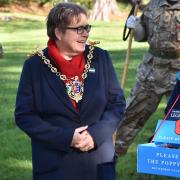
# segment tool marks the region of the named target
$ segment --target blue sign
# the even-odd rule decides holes
[[[161,146],[159,146],[153,143],[149,143],[147,144],[142,144],[138,145],[137,154],[137,172],[140,173],[154,174],[166,176],[175,177],[180,178],[180,149],[169,148]]]
[[[154,144],[166,144],[171,145],[175,147],[180,147],[180,135],[176,134],[175,130],[176,126],[176,121],[172,121],[166,120],[162,122],[162,120],[159,120],[157,125],[156,128],[157,133],[155,133],[154,140],[152,141],[156,143]]]

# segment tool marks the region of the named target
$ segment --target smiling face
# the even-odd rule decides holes
[[[83,52],[84,52],[87,39],[89,35],[89,31],[84,27],[89,24],[88,23],[87,17],[86,15],[81,13],[78,17],[74,17],[73,21],[70,24],[65,30],[65,32],[62,32],[61,29],[57,28],[55,30],[55,34],[57,38],[56,43],[62,55],[71,57],[79,54]],[[75,29],[79,26],[79,30]]]

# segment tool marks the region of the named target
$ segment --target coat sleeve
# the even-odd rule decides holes
[[[15,120],[17,125],[34,140],[35,140],[48,145],[48,147],[59,150],[66,151],[71,151],[72,149],[70,146],[72,139],[74,131],[75,130],[70,128],[68,129],[64,129],[60,127],[53,126],[47,122],[42,119],[39,113],[36,109],[33,101],[34,97],[33,93],[34,89],[31,87],[33,86],[30,67],[29,62],[31,60],[27,60],[24,64],[21,76],[18,90],[16,99],[15,116]]]
[[[107,100],[108,102],[104,111],[103,115],[102,115],[100,120],[99,120],[94,124],[88,128],[89,133],[90,133],[94,140],[97,146],[99,146],[106,140],[111,137],[117,128],[121,120],[122,120],[125,109],[125,104],[126,106],[125,99],[125,98],[122,90],[119,85],[119,84],[113,65],[111,60],[107,52],[106,51],[107,66],[107,70],[105,70],[105,73],[107,73],[108,79],[108,88],[107,86],[108,95]]]

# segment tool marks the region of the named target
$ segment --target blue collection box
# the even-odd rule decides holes
[[[180,178],[180,149],[170,148],[165,147],[156,145],[155,143],[150,143],[146,144],[142,144],[138,145],[137,156],[137,172],[139,173],[154,174],[158,175],[167,176],[173,177]]]
[[[170,115],[172,119],[163,121],[161,120],[158,121],[155,132],[156,132],[153,141],[153,143],[143,144],[138,145],[137,154],[137,172],[140,173],[154,174],[159,175],[180,178],[180,135],[176,134],[175,132],[176,122],[179,118],[177,111],[175,111]],[[177,118],[178,119],[173,119],[173,118]],[[168,147],[172,147],[173,148],[168,148]]]
[[[174,147],[180,147],[180,135],[176,134],[175,130],[176,126],[176,121],[166,120],[162,122],[162,120],[159,120],[157,124],[155,132],[157,131],[157,134],[156,132],[153,140],[153,142],[156,144],[165,144],[172,145]]]

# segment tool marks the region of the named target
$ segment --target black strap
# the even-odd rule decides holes
[[[124,26],[123,35],[123,41],[126,41],[128,38],[131,32],[131,28],[128,28],[128,32],[126,32],[127,30],[127,25],[126,27],[127,19],[126,21]],[[134,4],[129,14],[127,20],[130,16],[134,14],[135,6]]]

